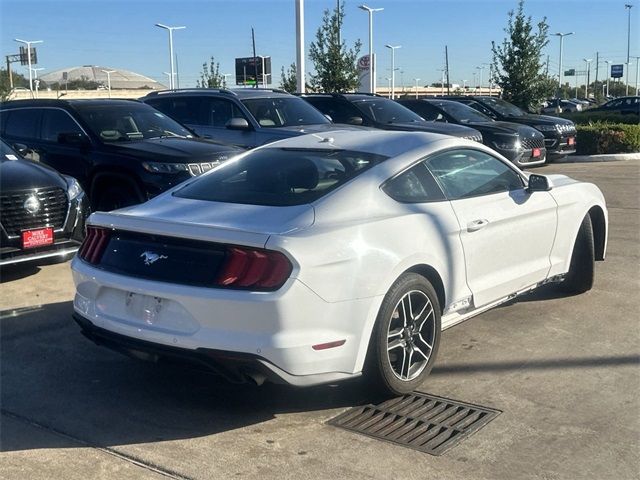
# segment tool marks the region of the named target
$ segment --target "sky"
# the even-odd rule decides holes
[[[18,52],[19,45],[12,39],[43,40],[43,44],[37,45],[40,74],[78,65],[92,65],[129,70],[145,75],[166,84],[169,61],[167,31],[154,26],[155,22],[188,28],[173,33],[181,87],[195,86],[204,62],[212,56],[220,63],[221,73],[234,73],[234,58],[252,56],[251,27],[255,30],[257,55],[272,56],[272,68],[275,86],[279,86],[280,68],[295,62],[295,0],[0,0],[0,45],[3,56]],[[517,0],[366,0],[367,5],[385,10],[374,14],[374,50],[378,59],[378,85],[385,85],[390,72],[390,51],[384,44],[402,45],[396,52],[396,85],[413,85],[416,77],[421,85],[439,81],[444,63],[444,48],[448,45],[451,82],[472,84],[478,66],[491,61],[491,41],[502,42],[507,21],[507,12],[517,7]],[[564,40],[563,69],[585,70],[583,58],[595,58],[599,51],[601,79],[606,66],[604,60],[622,64],[627,59],[627,11],[624,3],[631,3],[631,57],[640,55],[639,0],[525,0],[525,11],[536,23],[546,17],[550,34],[558,32],[576,32]],[[346,0],[342,36],[349,47],[359,38],[362,42],[361,54],[368,53],[368,15],[357,7],[363,0]],[[306,52],[320,24],[324,10],[334,8],[337,0],[305,0],[305,34]],[[551,35],[544,53],[549,55],[550,74],[558,74],[559,38]],[[19,72],[28,75],[26,67],[13,64]],[[635,82],[635,63],[630,72],[630,83]],[[307,58],[307,71],[312,71],[312,65]],[[484,70],[485,86],[488,70]]]

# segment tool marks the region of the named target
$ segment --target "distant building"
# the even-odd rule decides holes
[[[88,82],[94,82],[107,88],[108,82],[107,74],[102,71],[113,71],[110,73],[112,89],[141,89],[145,88],[156,90],[162,90],[168,87],[146,76],[130,71],[109,67],[88,65],[65,68],[43,74],[38,78],[50,86],[57,83],[62,86],[69,82],[86,80]]]

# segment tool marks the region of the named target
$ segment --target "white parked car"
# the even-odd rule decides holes
[[[595,260],[605,259],[608,211],[599,188],[561,175],[528,175],[492,150],[476,142],[431,133],[380,131],[336,131],[321,135],[305,135],[256,148],[141,205],[107,213],[95,212],[89,219],[88,237],[72,264],[75,285],[74,316],[86,335],[96,342],[140,358],[156,361],[176,359],[204,365],[233,380],[271,381],[302,386],[339,381],[363,374],[388,393],[405,393],[417,387],[431,370],[438,350],[440,331],[545,283],[556,282],[568,292],[584,292],[592,288]]]

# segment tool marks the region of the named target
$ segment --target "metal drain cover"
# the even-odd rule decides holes
[[[335,426],[434,455],[440,455],[466,437],[477,431],[502,412],[498,410],[421,393],[413,393],[391,399],[377,405],[370,404],[353,408],[332,419],[328,423]]]

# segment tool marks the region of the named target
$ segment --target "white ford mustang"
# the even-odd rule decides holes
[[[559,287],[574,293],[590,290],[594,277],[594,260],[604,260],[607,240],[607,208],[599,188],[561,175],[528,175],[482,144],[429,133],[373,131],[335,131],[325,135],[305,135],[257,148],[144,204],[108,213],[95,213],[89,218],[88,236],[72,265],[75,283],[74,316],[86,336],[98,343],[144,360],[193,362],[234,380],[272,381],[302,386],[339,381],[364,374],[387,393],[405,393],[417,387],[428,374],[436,358],[441,330],[546,283],[557,282]]]

